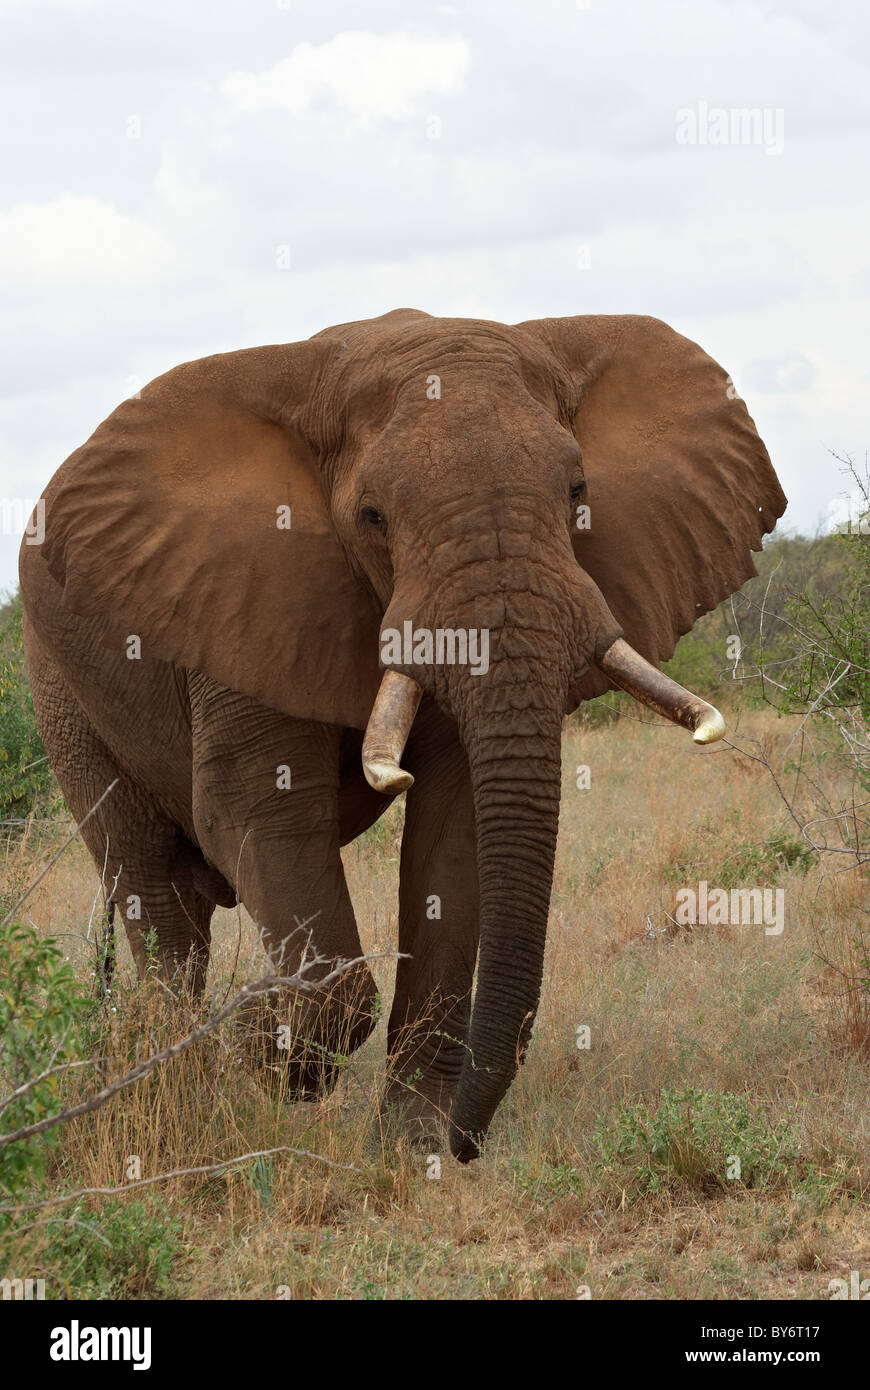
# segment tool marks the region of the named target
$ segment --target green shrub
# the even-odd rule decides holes
[[[678,859],[663,868],[662,875],[665,882],[680,884],[705,878],[725,889],[739,888],[751,883],[773,883],[780,874],[791,869],[806,873],[816,861],[816,853],[807,843],[783,833],[778,834],[763,842],[744,843],[726,855],[718,865],[711,862],[706,837],[714,833],[710,825],[703,827],[703,838]]]
[[[864,722],[870,721],[870,533],[870,473],[865,466],[863,475],[849,462],[849,470],[859,492],[860,514],[855,524],[829,538],[839,563],[838,583],[831,591],[799,590],[790,595],[785,610],[794,627],[793,643],[797,657],[787,673],[780,706],[790,711],[804,713],[808,706],[822,714],[829,709],[854,709]]]
[[[172,1270],[181,1247],[181,1221],[171,1217],[161,1201],[153,1197],[149,1202],[112,1199],[97,1210],[90,1210],[79,1202],[64,1219],[52,1224],[48,1244],[42,1248],[38,1258],[40,1276],[45,1278],[47,1296],[74,1299],[147,1299],[172,1297],[177,1292]]]
[[[0,1106],[17,1089],[49,1069],[88,1055],[81,1050],[82,1032],[97,1005],[75,978],[54,939],[40,937],[33,928],[13,923],[0,928]],[[54,1130],[0,1148],[0,1197],[14,1198],[44,1178],[46,1158],[54,1137]],[[0,1135],[9,1134],[54,1114],[63,1109],[63,1072],[55,1072],[4,1106],[0,1115]]]
[[[698,1091],[688,1087],[677,1091],[663,1088],[657,1107],[643,1102],[624,1103],[608,1121],[597,1126],[594,1137],[605,1165],[616,1169],[621,1186],[638,1195],[658,1192],[668,1187],[683,1186],[708,1191],[742,1185],[758,1189],[778,1187],[788,1175],[797,1155],[797,1135],[785,1121],[772,1127],[760,1106],[753,1106],[745,1096],[727,1092]],[[729,1177],[729,1170],[736,1174],[735,1158],[739,1160],[739,1176]]]
[[[719,878],[719,883],[726,888],[738,887],[752,881],[773,880],[780,873],[794,868],[803,873],[807,872],[816,860],[816,852],[805,842],[784,834],[779,834],[764,842],[743,845],[725,860]]]
[[[0,819],[6,820],[25,816],[32,812],[39,798],[50,785],[51,777],[45,752],[36,724],[24,657],[21,598],[19,593],[0,609]]]

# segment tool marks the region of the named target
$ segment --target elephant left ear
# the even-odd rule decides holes
[[[655,664],[671,657],[677,641],[704,614],[757,573],[751,556],[785,510],[786,499],[753,422],[724,369],[695,344],[659,320],[641,315],[548,318],[519,324],[516,328],[543,342],[568,372],[576,389],[573,429],[581,449],[588,490],[573,536],[576,559],[599,586],[631,646]]]
[[[94,639],[122,654],[133,635],[139,639],[142,656],[196,671],[293,717],[364,729],[378,688],[379,607],[352,569],[334,528],[320,480],[320,461],[304,418],[335,345],[308,341],[221,354],[178,366],[123,403],[59,469],[45,491],[45,537],[42,546],[21,546],[21,575],[25,606],[63,631],[65,614],[89,620]]]

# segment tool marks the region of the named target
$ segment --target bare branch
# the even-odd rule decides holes
[[[403,959],[402,953],[380,952],[360,956],[351,960],[341,960],[325,975],[315,980],[305,978],[306,972],[329,962],[315,957],[304,963],[293,977],[268,975],[242,987],[229,1003],[182,1039],[142,1060],[122,1076],[79,1104],[0,1137],[0,1148],[38,1134],[100,1108],[121,1091],[135,1084],[162,1063],[182,1054],[213,1032],[248,1000],[287,988],[304,992],[323,991],[354,967],[375,959]]]
[[[177,1169],[114,1187],[97,1187],[85,1188],[38,1202],[0,1207],[0,1214],[10,1214],[41,1209],[67,1203],[86,1196],[110,1196],[123,1195],[133,1190],[182,1177],[201,1175],[216,1175],[247,1161],[284,1153],[315,1160],[333,1168],[345,1171],[363,1172],[357,1165],[342,1163],[311,1151],[295,1148],[291,1146],[279,1146],[274,1148],[251,1152],[213,1164]]]

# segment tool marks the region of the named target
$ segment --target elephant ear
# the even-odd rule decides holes
[[[588,488],[589,528],[573,531],[575,556],[601,589],[628,642],[654,664],[671,658],[677,641],[699,618],[757,573],[751,555],[782,514],[787,502],[753,422],[725,372],[696,344],[653,317],[624,315],[557,318],[524,322],[516,327],[544,342],[570,374],[574,388],[573,429],[581,449]],[[595,693],[608,687],[599,681]]]
[[[44,564],[62,590],[61,607],[93,621],[95,632],[122,651],[129,636],[141,638],[142,655],[201,670],[220,682],[293,716],[364,729],[377,690],[379,614],[373,599],[352,573],[333,528],[320,486],[314,457],[300,430],[300,420],[332,345],[309,342],[225,354],[182,365],[143,388],[141,398],[126,400],[60,468],[45,493],[45,541],[22,550],[22,566]]]

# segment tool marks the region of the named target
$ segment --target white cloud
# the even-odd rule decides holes
[[[46,202],[20,202],[0,215],[0,285],[15,295],[32,287],[42,292],[64,286],[77,290],[87,286],[122,287],[145,286],[166,278],[175,264],[175,251],[165,234],[139,218],[123,214],[110,203],[91,197],[66,193]]]
[[[186,164],[172,145],[166,145],[163,150],[161,162],[156,174],[154,186],[164,212],[173,219],[197,227],[206,219],[213,220],[218,216],[226,212],[221,195],[215,187],[204,184],[198,177],[195,169]]]
[[[769,395],[788,394],[805,390],[812,385],[816,372],[812,362],[802,353],[788,353],[777,357],[755,360],[747,364],[743,370],[742,379],[750,389]]]
[[[456,93],[462,86],[470,61],[470,47],[463,37],[422,37],[399,32],[380,34],[363,31],[344,31],[322,45],[300,42],[286,59],[259,73],[236,71],[225,78],[220,88],[238,112],[282,109],[298,115],[324,99],[347,112],[358,125],[369,126],[385,120],[403,120],[420,110],[421,98]]]
[[[45,9],[54,9],[60,11],[85,11],[91,9],[99,0],[0,0],[0,11],[32,10],[38,6]]]

